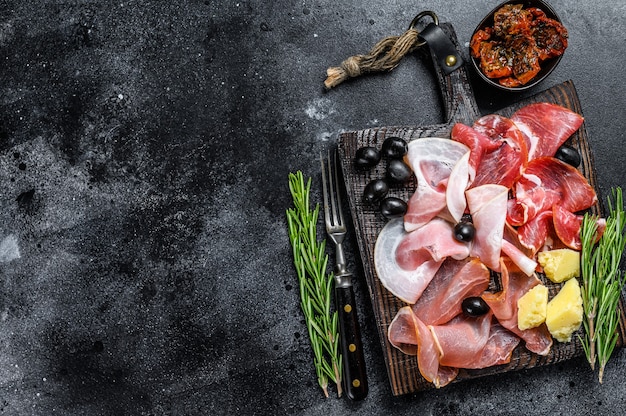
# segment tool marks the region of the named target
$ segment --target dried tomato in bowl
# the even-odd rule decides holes
[[[486,81],[505,89],[524,89],[531,86],[545,78],[557,64],[568,45],[568,32],[549,5],[541,1],[510,1],[500,5],[481,22],[472,36],[470,43],[470,52],[475,66]]]

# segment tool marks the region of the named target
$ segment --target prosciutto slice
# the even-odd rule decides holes
[[[407,235],[402,219],[396,219],[389,222],[380,232],[374,250],[374,260],[376,272],[381,284],[395,296],[407,303],[415,303],[432,279],[443,262],[443,259],[438,261],[421,257],[418,262],[411,256],[403,259],[400,254],[401,261],[406,260],[405,269],[398,264],[396,253],[399,246]],[[425,253],[418,250],[418,256]],[[408,265],[411,261],[415,261],[412,266]]]
[[[408,145],[407,162],[412,169],[417,179],[417,188],[409,200],[407,211],[404,217],[404,223],[406,231],[412,231],[424,225],[440,213],[446,206],[446,190],[448,181],[453,168],[462,157],[468,152],[469,148],[461,143],[447,139],[437,138],[423,138],[411,141]]]
[[[455,222],[459,222],[461,219],[466,209],[467,205],[465,195],[465,191],[468,187],[470,182],[470,171],[469,160],[471,152],[469,150],[457,163],[454,167],[450,175],[446,192],[446,203],[449,214]]]
[[[470,253],[470,255],[478,257],[486,266],[495,271],[499,271],[500,267],[500,257],[506,217],[508,189],[501,185],[491,184],[469,189],[466,193],[469,208],[476,231]]]
[[[521,172],[528,159],[527,145],[522,133],[510,119],[495,114],[482,117],[475,122],[473,128],[483,135],[488,137],[494,144],[498,144],[497,148],[484,154],[477,169],[476,177],[473,182],[472,186],[479,186],[485,184],[499,184],[510,188]]]
[[[474,180],[476,172],[484,154],[495,150],[500,147],[500,143],[493,141],[487,136],[471,127],[460,123],[458,123],[453,126],[451,133],[451,139],[464,144],[470,148],[470,157],[468,162],[469,166],[469,172],[470,182]]]
[[[528,160],[546,156],[554,156],[557,150],[574,132],[580,128],[584,120],[583,117],[578,114],[558,105],[544,102],[527,105],[514,113],[511,118],[523,134],[528,148]]]
[[[488,287],[490,280],[489,270],[477,259],[467,259],[463,261],[446,260],[419,299],[412,307],[415,314],[420,320],[429,325],[438,325],[447,322],[462,312],[461,302],[467,297],[480,296]]]
[[[444,260],[449,257],[459,260],[466,258],[469,254],[469,248],[468,244],[457,241],[454,237],[454,232],[452,224],[440,218],[435,218],[422,227],[414,231],[404,234],[401,241],[397,247],[395,253],[396,260],[399,266],[406,270],[412,270],[418,268],[423,263],[430,260],[437,262]]]
[[[592,206],[597,200],[597,196],[594,190],[582,174],[575,168],[552,157],[541,157],[530,161],[519,180],[515,183],[515,201],[510,203],[508,219],[511,224],[519,226],[524,224],[542,212],[552,209],[553,205],[558,204],[564,209],[570,212],[576,212],[584,210]]]
[[[519,298],[541,282],[535,275],[529,276],[522,272],[512,263],[503,261],[501,268],[501,291],[496,293],[485,293],[482,297],[490,307],[498,321],[502,326],[515,334],[525,341],[525,346],[530,351],[542,355],[547,355],[551,348],[553,342],[545,323],[538,327],[525,330],[520,330],[517,325],[518,314],[517,309],[517,302]]]
[[[442,325],[427,325],[418,318],[409,306],[400,309],[398,313],[388,328],[388,337],[392,345],[406,353],[417,356],[419,371],[426,380],[433,383],[437,388],[445,386],[454,380],[458,374],[460,368],[483,368],[510,362],[512,352],[519,343],[519,338],[504,329],[501,325],[492,322],[493,316],[491,312],[479,317],[468,317],[461,314]]]

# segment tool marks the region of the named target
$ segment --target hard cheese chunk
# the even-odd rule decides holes
[[[560,283],[573,277],[580,277],[580,252],[569,249],[558,249],[549,251],[539,252],[537,259],[543,268],[546,275],[550,280],[556,283]]]
[[[567,281],[556,296],[547,304],[546,323],[549,331],[554,338],[561,342],[569,342],[573,333],[579,328],[582,322],[583,314],[582,300],[581,291],[577,279],[574,278]]]
[[[518,309],[518,327],[520,330],[524,330],[537,327],[538,326],[545,322],[547,312],[548,296],[548,288],[543,285],[537,285],[531,289],[519,299],[517,303]]]

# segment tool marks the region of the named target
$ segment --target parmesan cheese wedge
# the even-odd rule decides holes
[[[573,333],[580,328],[583,317],[583,312],[581,291],[577,279],[573,278],[566,282],[555,297],[547,303],[546,320],[546,324],[551,335],[557,340],[561,342],[569,342]]]
[[[543,268],[546,276],[553,282],[560,283],[572,278],[573,277],[580,277],[580,252],[572,249],[555,249],[557,250],[546,251],[538,253],[537,259]]]
[[[531,289],[519,299],[517,303],[518,311],[518,327],[520,330],[524,330],[537,327],[543,323],[546,319],[548,299],[548,288],[545,286],[540,284]]]

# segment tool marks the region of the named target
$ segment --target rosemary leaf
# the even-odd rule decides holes
[[[598,217],[587,214],[583,217],[580,234],[582,246],[581,251],[581,272],[583,283],[581,288],[583,301],[585,337],[580,337],[586,357],[593,371],[597,362],[599,366],[598,382],[602,383],[605,368],[618,340],[617,328],[619,324],[620,317],[619,302],[626,278],[620,268],[626,243],[626,214],[624,210],[622,191],[620,187],[612,189],[611,197],[608,198],[609,215],[606,220],[606,226],[602,235],[598,240]]]
[[[318,241],[317,234],[317,225],[320,207],[318,203],[312,210],[310,204],[310,192],[311,182],[310,178],[305,182],[302,172],[289,173],[289,187],[293,201],[293,208],[286,209],[289,236],[292,247],[293,259],[298,279],[301,308],[304,314],[310,341],[314,356],[314,362],[318,383],[328,398],[328,379],[336,385],[338,396],[342,395],[341,380],[341,357],[338,346],[339,341],[337,312],[331,313],[331,304],[333,281],[333,275],[326,273],[328,257],[325,251],[326,244],[325,240]]]

